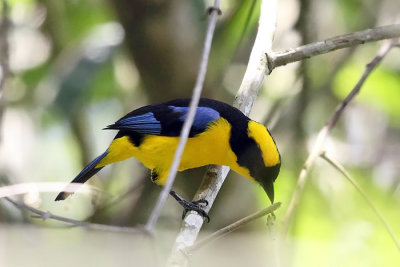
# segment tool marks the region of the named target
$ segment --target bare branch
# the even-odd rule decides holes
[[[329,163],[343,175],[356,189],[361,195],[376,215],[383,224],[393,241],[397,247],[397,248],[400,252],[400,243],[397,238],[394,232],[387,221],[383,215],[379,210],[369,198],[368,196],[358,184],[355,179],[351,176],[339,162],[326,155],[326,153],[322,153],[321,156],[324,159]]]
[[[332,129],[333,128],[344,111],[349,102],[353,100],[360,90],[365,81],[369,76],[370,74],[397,42],[394,40],[389,40],[383,44],[375,58],[367,65],[365,70],[360,79],[355,86],[343,101],[339,105],[333,115],[324,127],[320,130],[313,148],[305,162],[300,172],[294,194],[293,195],[284,218],[282,226],[282,233],[287,234],[290,225],[304,188],[307,178],[308,173],[315,160],[320,154],[323,148],[325,142]]]
[[[4,197],[4,199],[11,203],[19,209],[29,211],[37,215],[36,217],[45,220],[50,219],[70,224],[73,226],[83,227],[90,230],[94,230],[109,231],[116,232],[137,233],[147,233],[143,229],[137,228],[127,227],[123,227],[108,225],[89,223],[60,216],[53,214],[49,212],[45,212],[27,205],[24,203],[15,201],[8,197]]]
[[[5,98],[5,87],[7,78],[10,76],[9,63],[9,53],[8,34],[10,26],[10,22],[8,18],[8,14],[9,8],[8,4],[6,0],[1,1],[2,6],[2,10],[1,15],[2,18],[0,24],[0,131],[1,129],[3,115],[5,108],[6,103]],[[1,140],[1,135],[0,138]]]
[[[243,78],[241,85],[236,95],[234,106],[241,110],[244,114],[248,116],[257,97],[261,87],[267,74],[271,72],[267,64],[267,59],[266,55],[271,54],[271,48],[276,27],[277,13],[277,1],[263,1],[261,7],[258,32],[250,56],[246,71]]]
[[[285,50],[285,51],[268,54],[268,60],[269,70],[271,71],[275,68],[280,66],[310,58],[310,57],[349,47],[351,47],[368,42],[378,41],[380,40],[396,38],[400,37],[400,24],[392,24],[394,25],[389,25],[365,30],[330,38],[326,40],[304,45],[294,49]]]
[[[62,190],[69,192],[75,192],[79,187],[79,193],[84,193],[91,194],[100,192],[100,190],[90,185],[86,185],[82,186],[78,184],[70,184],[63,182],[36,182],[32,183],[21,183],[3,186],[0,187],[0,198],[23,194],[26,194],[34,192],[58,192]]]
[[[151,234],[160,215],[164,205],[170,192],[178,170],[180,162],[194,118],[195,114],[200,98],[207,70],[208,60],[211,48],[211,45],[217,20],[220,13],[220,0],[215,0],[213,7],[208,10],[209,14],[209,22],[204,43],[204,47],[201,60],[198,76],[194,87],[187,117],[182,128],[179,141],[168,176],[166,184],[165,184],[156,204],[145,227]]]
[[[230,233],[247,224],[257,219],[272,213],[276,210],[281,206],[281,202],[277,202],[264,209],[263,209],[243,218],[211,234],[193,245],[192,247],[188,248],[188,252],[192,252],[224,236],[229,233]]]
[[[268,71],[266,62],[266,54],[270,52],[276,24],[276,12],[277,0],[263,0],[261,6],[260,18],[258,30],[254,45],[250,56],[249,63],[240,88],[237,94],[235,104],[244,114],[248,115],[257,96],[260,88]],[[185,250],[193,245],[204,222],[203,218],[195,212],[188,212],[182,223],[181,230],[176,239],[176,242],[169,259],[167,266],[184,266],[188,264],[188,260],[184,252]],[[194,199],[205,199],[209,202],[205,210],[209,211],[229,171],[228,166],[216,166],[212,165],[208,170],[204,177],[201,185],[195,195]]]

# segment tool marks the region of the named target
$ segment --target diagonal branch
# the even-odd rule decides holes
[[[6,103],[5,96],[5,89],[7,80],[10,75],[9,62],[9,47],[8,40],[10,28],[11,24],[8,17],[9,10],[9,6],[6,0],[1,0],[1,16],[2,18],[0,22],[0,131],[2,128],[2,124],[3,114],[5,110]],[[1,135],[0,138],[1,140]]]
[[[329,163],[343,175],[355,188],[361,195],[382,223],[386,229],[399,251],[400,251],[400,243],[397,238],[393,230],[388,223],[383,215],[379,210],[369,198],[368,196],[358,184],[355,179],[351,176],[339,162],[326,155],[327,154],[322,152],[321,157]]]
[[[33,183],[20,183],[2,186],[0,186],[0,198],[12,196],[17,195],[26,194],[34,192],[58,192],[66,188],[67,184],[68,186],[67,191],[75,192],[78,188],[80,189],[79,193],[100,193],[101,190],[89,185],[82,186],[77,184],[70,184],[62,182],[35,182]]]
[[[362,86],[371,73],[378,65],[391,49],[397,44],[396,40],[390,40],[384,43],[373,60],[367,64],[366,68],[360,79],[355,86],[343,101],[339,105],[333,115],[324,127],[320,130],[313,148],[305,162],[300,172],[296,187],[284,218],[282,226],[282,233],[287,234],[297,206],[300,200],[300,198],[303,192],[304,186],[307,180],[308,174],[311,167],[314,163],[316,158],[320,155],[326,140],[331,131],[343,113],[349,102],[352,101],[359,92]]]
[[[24,203],[15,201],[8,197],[4,197],[4,199],[11,203],[16,207],[21,210],[26,210],[31,212],[37,215],[36,217],[46,220],[46,219],[50,219],[70,224],[73,226],[77,226],[86,228],[92,230],[110,231],[115,232],[138,233],[146,233],[143,229],[128,227],[124,227],[108,225],[89,223],[69,218],[56,215],[49,212],[45,212],[27,205]]]
[[[182,155],[185,147],[194,118],[195,114],[200,98],[207,70],[208,60],[211,48],[211,45],[217,20],[220,13],[220,0],[215,0],[214,6],[209,9],[209,22],[204,43],[204,46],[199,71],[195,85],[189,107],[189,112],[182,128],[177,149],[176,149],[171,167],[168,176],[166,184],[165,184],[156,204],[145,227],[145,229],[151,233],[153,232],[155,225],[161,213],[163,207],[172,188],[179,166]]]
[[[380,40],[396,38],[400,37],[400,24],[392,24],[394,25],[389,25],[365,30],[334,37],[324,40],[301,46],[296,48],[274,53],[268,55],[268,67],[270,71],[277,67],[310,58],[311,57],[334,51],[340,49],[351,47],[368,42],[378,41]]]
[[[277,202],[263,209],[243,218],[223,228],[218,230],[196,243],[188,249],[188,253],[196,250],[224,236],[253,221],[266,215],[271,214],[281,206],[281,202]]]

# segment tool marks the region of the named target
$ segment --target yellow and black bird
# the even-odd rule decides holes
[[[280,154],[272,137],[265,126],[250,119],[239,110],[223,102],[202,98],[199,103],[194,120],[184,152],[180,162],[179,171],[211,164],[226,165],[239,174],[259,183],[263,187],[272,203],[274,200],[274,189],[273,184],[279,173],[281,163]],[[72,183],[84,183],[106,165],[132,157],[136,158],[151,170],[151,180],[160,186],[165,184],[179,139],[180,132],[189,110],[190,99],[177,99],[171,101],[142,107],[129,113],[113,124],[109,125],[105,129],[119,130],[117,134],[106,151],[91,162],[73,179]],[[205,201],[190,202],[183,199],[173,191],[169,192],[186,210],[195,210],[204,216],[208,217],[199,204]],[[62,192],[54,200],[63,200],[72,193]]]

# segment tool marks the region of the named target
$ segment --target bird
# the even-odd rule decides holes
[[[205,98],[200,98],[194,119],[178,170],[180,171],[212,164],[229,166],[235,172],[261,185],[271,202],[274,202],[274,183],[279,173],[281,165],[281,157],[275,141],[267,128],[262,124],[250,119],[238,109],[221,101]],[[180,98],[157,104],[148,105],[132,111],[104,129],[118,131],[115,137],[105,152],[88,164],[71,182],[83,184],[100,170],[107,165],[133,157],[140,161],[144,166],[151,170],[151,181],[162,187],[166,182],[182,128],[189,111],[190,98]],[[208,214],[203,210],[203,206],[209,203],[204,199],[190,202],[178,195],[175,191],[171,190],[170,195],[175,198],[184,209],[183,217],[189,209],[196,211],[201,215],[209,220]],[[57,201],[66,199],[73,192],[65,190],[59,193],[55,200]]]

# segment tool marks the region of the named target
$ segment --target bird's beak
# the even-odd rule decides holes
[[[263,183],[263,188],[267,194],[271,202],[272,205],[274,202],[274,186],[272,181],[264,184]]]

